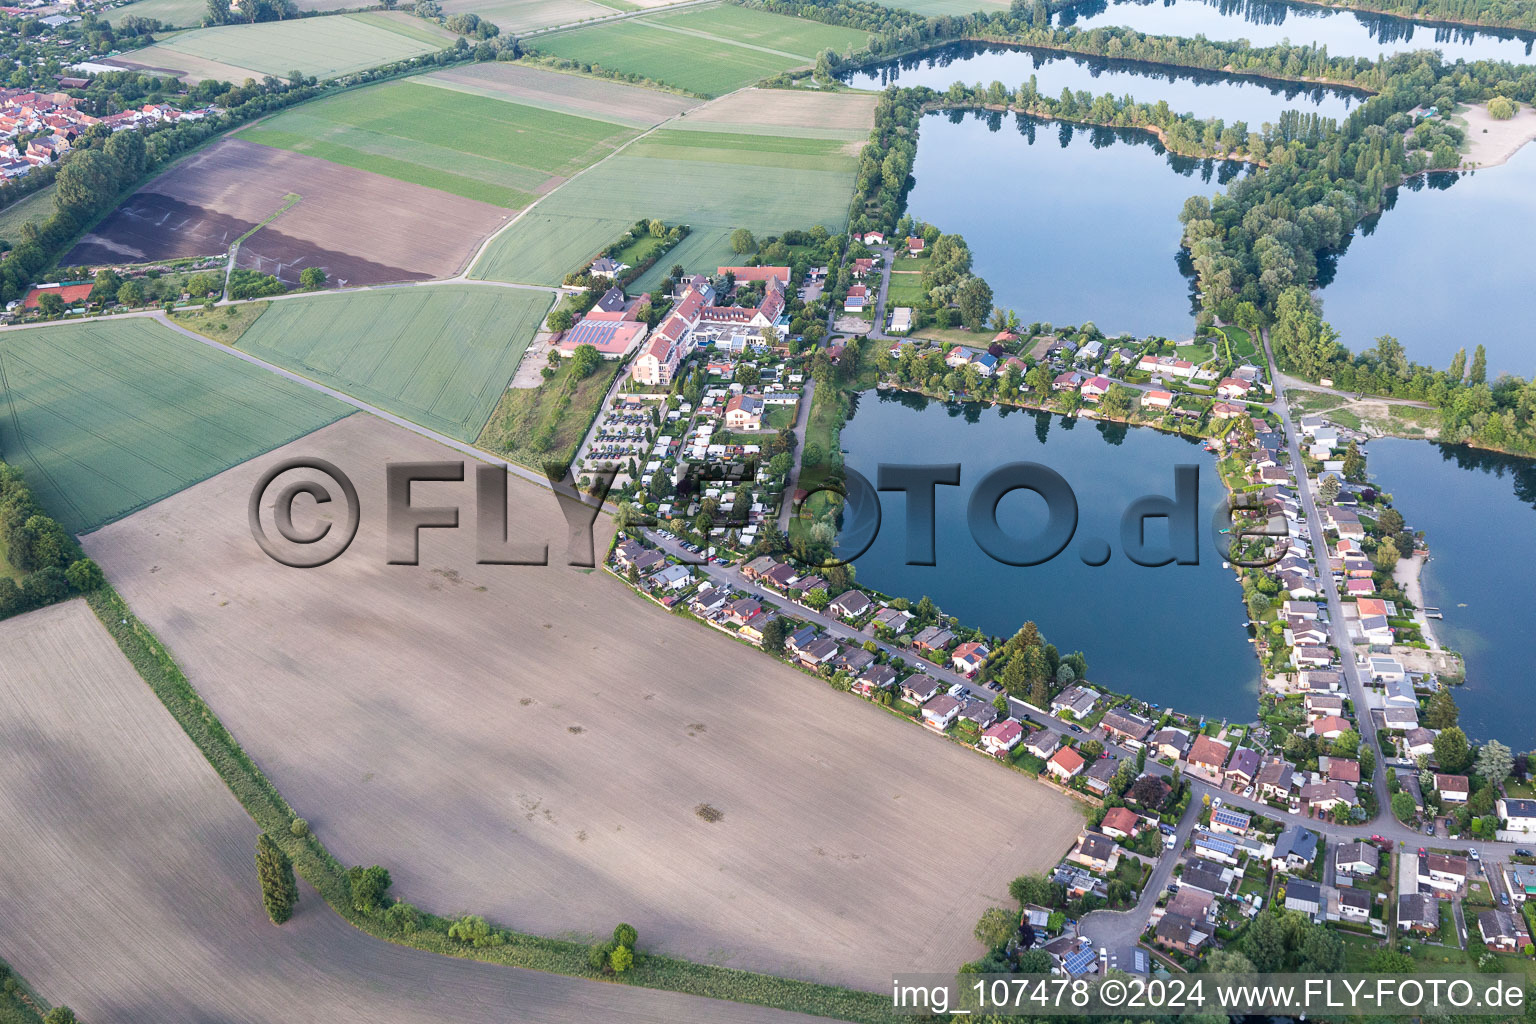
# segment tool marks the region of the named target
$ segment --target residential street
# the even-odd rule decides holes
[[[815,390],[815,381],[807,375],[803,395],[797,407],[796,421],[793,427],[796,443],[792,466],[786,481],[781,508],[778,517],[778,529],[787,534],[791,518],[794,493],[798,485],[801,473],[801,465],[800,456],[803,451],[808,421]]]
[[[1273,409],[1280,419],[1290,454],[1292,472],[1311,538],[1313,561],[1317,568],[1318,586],[1323,592],[1329,617],[1330,640],[1338,654],[1343,675],[1353,704],[1361,742],[1377,752],[1373,784],[1379,807],[1384,808],[1388,802],[1385,757],[1380,755],[1375,726],[1365,702],[1365,689],[1353,652],[1353,647],[1343,615],[1338,589],[1332,581],[1322,520],[1304,471],[1300,443],[1300,432],[1292,418],[1283,388],[1277,386]],[[1279,380],[1278,369],[1266,329],[1260,334],[1272,380]]]
[[[1173,849],[1163,851],[1135,907],[1127,911],[1097,911],[1084,916],[1079,923],[1079,933],[1089,937],[1096,949],[1102,948],[1123,964],[1128,963],[1131,950],[1135,948],[1157,902],[1167,888],[1180,852],[1188,841],[1199,819],[1204,802],[1192,795],[1190,803],[1178,824],[1176,844]]]

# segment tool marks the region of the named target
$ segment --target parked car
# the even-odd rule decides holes
[[[1078,725],[1074,724],[1069,725],[1070,730],[1077,733],[1081,733],[1082,729]]]
[[[1252,797],[1254,791],[1254,787],[1252,785],[1248,785],[1243,791],[1242,795],[1246,798]]]
[[[1469,855],[1472,860],[1476,861],[1480,860],[1480,854],[1478,850],[1474,848],[1469,851]]]
[[[1499,893],[1500,904],[1507,907],[1511,904],[1507,893]]]
[[[1530,850],[1518,848],[1513,852],[1518,856],[1531,857],[1536,856]]]

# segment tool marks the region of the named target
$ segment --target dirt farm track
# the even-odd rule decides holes
[[[321,266],[334,284],[359,285],[449,277],[461,270],[482,239],[504,224],[508,210],[301,154],[228,137],[178,164],[140,189],[73,247],[62,262],[67,265],[102,265],[222,254],[246,232],[276,215],[276,219],[240,243],[237,266],[275,275],[293,286],[306,266]],[[280,214],[292,194],[299,201]]]
[[[460,505],[465,530],[423,532],[421,566],[386,565],[382,507],[385,462],[458,458],[428,440],[359,414],[202,483],[83,539],[130,605],[156,631],[227,726],[341,860],[389,867],[397,896],[439,913],[476,912],[535,935],[596,936],[627,920],[654,949],[720,964],[883,991],[895,970],[951,970],[980,951],[970,931],[985,906],[1006,901],[1008,880],[1051,864],[1083,822],[1076,803],[1025,778],[641,600],[603,572],[564,567],[566,528],[551,494],[512,479],[511,539],[550,542],[552,567],[474,565],[473,482],[415,484],[416,505]],[[344,555],[320,569],[291,570],[267,559],[252,541],[244,512],[253,481],[270,463],[296,454],[330,459],[357,482],[363,513],[358,538]],[[724,815],[713,822],[696,813],[705,804]]]
[[[767,1009],[573,979],[426,954],[372,939],[343,922],[304,885],[296,916],[278,930],[262,911],[253,860],[256,827],[79,599],[0,622],[0,857],[0,954],[52,1002],[70,1004],[84,1021],[105,1024],[282,1024],[298,1020],[377,1024],[434,1024],[446,1020],[498,1024],[511,1020],[579,1024],[593,1021],[794,1024],[812,1019]]]

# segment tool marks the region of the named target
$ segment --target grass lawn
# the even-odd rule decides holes
[[[534,468],[542,468],[546,462],[570,463],[620,368],[618,361],[605,361],[592,376],[578,381],[573,379],[571,360],[562,360],[556,375],[536,389],[505,389],[477,442],[478,446]]]
[[[1203,363],[1211,359],[1214,353],[1213,347],[1206,343],[1195,343],[1176,346],[1176,355],[1180,359],[1199,364]]]
[[[912,271],[922,272],[928,266],[928,256],[897,256],[892,265],[893,272]]]
[[[572,30],[537,39],[531,47],[541,52],[614,71],[634,74],[706,97],[718,96],[786,70],[812,63],[820,50],[830,48],[839,52],[864,46],[868,33],[729,5],[685,10]]]
[[[567,177],[597,161],[636,134],[633,130],[610,123],[468,93],[448,93],[438,88],[402,80],[351,92],[283,112],[240,134],[242,138],[509,208],[525,207],[552,178]]]
[[[768,408],[764,421],[765,429],[770,429],[775,431],[788,428],[793,426],[798,406],[774,405]]]
[[[1251,334],[1246,329],[1235,326],[1228,326],[1218,329],[1225,337],[1229,356],[1234,361],[1240,361],[1253,358],[1258,352]]]
[[[373,13],[219,26],[181,33],[149,47],[121,55],[123,59],[155,67],[178,68],[178,57],[187,57],[283,77],[296,70],[308,76],[328,79],[442,49],[452,44],[454,36],[410,16]]]
[[[125,319],[24,330],[7,334],[0,343],[7,459],[21,468],[38,501],[70,532],[86,532],[152,503],[249,458],[296,439],[353,411],[347,405],[174,333],[149,319]]]
[[[774,136],[663,131],[638,143],[560,187],[496,240],[470,272],[475,278],[555,285],[643,216],[690,225],[693,233],[635,284],[642,289],[653,288],[674,262],[690,268],[736,262],[727,240],[732,229],[745,226],[761,236],[820,223],[836,234],[845,229],[857,158],[834,154],[835,141]]]
[[[173,312],[169,315],[177,325],[226,344],[233,345],[268,307],[270,302],[258,301],[220,307],[208,312],[200,307],[191,307]]]
[[[887,294],[887,307],[905,306],[909,307],[917,305],[926,298],[926,292],[922,286],[920,275],[904,274],[893,272]]]
[[[276,302],[241,339],[239,348],[413,421],[467,442],[478,437],[550,305],[549,294],[460,284],[328,295]]]
[[[51,184],[30,194],[0,210],[0,239],[15,245],[21,241],[21,229],[23,224],[33,222],[40,226],[50,218],[54,212],[53,197],[57,186]]]

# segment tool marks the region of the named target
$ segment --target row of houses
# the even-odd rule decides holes
[[[102,117],[91,116],[79,108],[75,99],[66,92],[42,93],[26,89],[0,88],[0,174],[7,178],[21,177],[34,167],[56,162],[73,147],[74,141],[93,125],[102,124],[115,131],[198,120],[220,111],[212,106],[184,111],[165,103],[151,103]],[[16,140],[23,136],[32,136],[25,145],[18,145]]]

